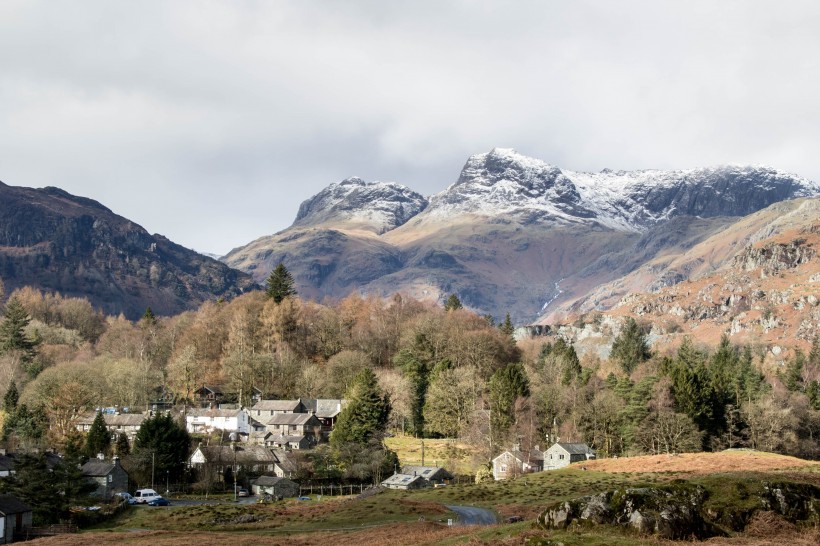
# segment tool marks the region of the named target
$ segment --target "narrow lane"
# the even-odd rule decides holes
[[[497,518],[494,512],[487,509],[469,506],[464,506],[448,505],[447,507],[458,515],[457,525],[493,525],[497,523]]]

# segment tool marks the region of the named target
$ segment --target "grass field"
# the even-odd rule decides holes
[[[516,544],[613,545],[650,545],[670,543],[608,527],[546,532],[532,528],[533,518],[550,503],[622,487],[636,487],[658,485],[681,479],[703,486],[712,493],[707,509],[719,511],[754,498],[749,496],[767,480],[785,480],[820,485],[820,464],[758,452],[732,451],[724,453],[603,460],[561,470],[521,476],[513,480],[480,484],[464,484],[415,492],[389,491],[363,498],[349,497],[298,502],[294,500],[264,505],[219,505],[159,508],[133,507],[102,526],[79,534],[41,539],[33,543],[54,546],[74,546],[82,544],[152,546],[178,546],[196,544],[264,545],[351,544],[369,545],[452,544]],[[709,543],[763,546],[769,544],[815,545],[820,543],[820,530],[800,528],[764,512],[750,526],[747,534],[724,539],[710,539]],[[525,517],[525,522],[484,527],[448,527],[444,522],[453,515],[445,506],[455,504],[488,507],[504,517],[514,515]]]
[[[450,439],[420,439],[408,436],[398,436],[385,439],[385,445],[396,453],[402,465],[415,465],[438,466],[444,467],[455,474],[462,475],[474,476],[478,468],[478,462],[473,460],[469,445]]]

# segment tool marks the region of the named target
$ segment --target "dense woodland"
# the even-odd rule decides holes
[[[764,367],[759,348],[733,346],[726,337],[718,347],[702,347],[696,339],[684,338],[680,348],[668,354],[652,353],[643,336],[648,327],[627,319],[615,339],[609,360],[577,355],[573,346],[559,338],[537,338],[516,343],[509,320],[499,324],[462,308],[455,294],[442,306],[397,295],[389,299],[352,295],[340,301],[319,303],[300,299],[286,283],[284,291],[270,284],[268,290],[203,305],[197,310],[170,317],[156,317],[148,310],[140,321],[104,316],[84,300],[43,293],[30,288],[18,289],[7,298],[0,330],[0,389],[13,391],[3,413],[3,437],[8,449],[47,448],[62,450],[77,440],[74,425],[77,416],[94,408],[116,406],[140,412],[166,393],[178,404],[192,403],[194,391],[203,384],[223,384],[237,402],[248,406],[254,386],[268,398],[361,398],[363,388],[372,399],[373,423],[384,423],[387,433],[456,438],[472,445],[477,461],[485,462],[514,443],[543,447],[555,440],[584,441],[604,456],[748,447],[820,459],[820,342],[816,339],[809,355],[796,351],[782,366]],[[343,432],[357,442],[379,442],[365,424]]]

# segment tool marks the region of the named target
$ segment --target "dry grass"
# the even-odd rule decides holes
[[[659,455],[604,459],[582,463],[586,468],[603,472],[624,473],[669,472],[696,475],[732,472],[763,472],[780,471],[792,469],[813,470],[820,472],[820,463],[771,453],[747,450],[729,450],[716,453],[688,453],[673,455]]]

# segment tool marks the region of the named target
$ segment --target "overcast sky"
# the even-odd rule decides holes
[[[820,5],[815,1],[489,1],[178,1],[0,1],[0,180],[12,186],[55,187],[100,201],[115,212],[192,249],[219,254],[291,225],[300,203],[328,185],[354,175],[370,180],[397,181],[429,196],[454,182],[469,155],[504,146],[571,170],[685,168],[730,163],[763,163],[818,180],[820,175]]]

